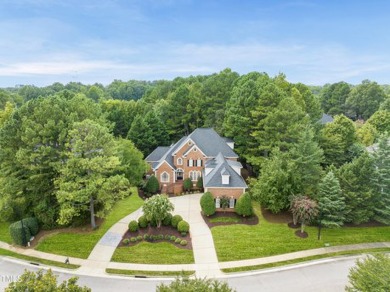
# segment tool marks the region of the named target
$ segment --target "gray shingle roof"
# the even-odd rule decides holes
[[[170,148],[169,146],[159,146],[151,153],[147,156],[145,160],[148,162],[156,162],[161,160],[161,159],[167,152]]]
[[[323,114],[319,122],[324,125],[325,124],[333,122],[333,117],[324,113]]]
[[[206,156],[211,157],[217,157],[218,153],[222,153],[224,157],[234,158],[238,158],[238,155],[227,145],[225,140],[212,128],[198,128],[191,133],[188,137],[192,139],[197,146],[201,149]]]
[[[206,167],[214,168],[207,176],[203,176],[203,183],[205,188],[211,187],[232,188],[248,188],[244,180],[238,173],[233,170],[227,161],[222,153],[219,153],[212,161],[207,161]],[[222,184],[222,173],[225,174],[226,172],[230,175],[229,184]]]

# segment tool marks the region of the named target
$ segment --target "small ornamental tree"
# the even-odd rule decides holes
[[[77,284],[78,277],[73,277],[66,281],[65,281],[58,285],[57,282],[57,276],[49,269],[45,274],[43,270],[39,270],[37,273],[26,270],[15,282],[11,282],[7,288],[5,288],[5,292],[30,291],[62,291],[85,292],[92,290],[86,286],[82,287]]]
[[[200,200],[200,203],[202,211],[206,216],[209,216],[214,214],[216,210],[214,199],[211,193],[209,192],[207,192],[203,194]]]
[[[191,190],[192,186],[192,182],[191,178],[186,178],[183,183],[183,187],[185,191],[187,191]]]
[[[220,204],[222,209],[225,211],[225,209],[229,207],[229,198],[226,196],[222,196],[220,199]]]
[[[364,292],[379,291],[390,291],[390,256],[383,254],[378,253],[378,254],[370,256],[361,261],[357,259],[356,266],[351,268],[348,276],[350,285],[345,287],[346,291],[352,291],[350,292],[360,291]]]
[[[146,200],[142,208],[144,215],[147,219],[148,221],[152,222],[156,222],[157,226],[157,228],[160,228],[163,220],[168,216],[168,214],[174,210],[174,207],[172,203],[171,203],[166,195],[160,195],[160,194],[152,197]]]
[[[317,202],[313,200],[306,196],[295,196],[297,197],[293,197],[291,204],[291,210],[297,221],[301,222],[301,234],[302,232],[303,234],[304,230],[305,223],[313,219],[317,216],[318,212],[317,206]]]
[[[147,181],[144,188],[145,192],[149,194],[154,194],[158,192],[159,188],[159,183],[156,177],[152,175]]]
[[[177,278],[172,282],[170,284],[166,284],[162,283],[156,287],[156,292],[173,292],[196,291],[219,292],[234,292],[235,290],[229,287],[229,286],[226,282],[222,282],[218,280],[214,280],[205,278],[197,278],[191,279],[187,277],[183,277],[181,278]]]
[[[237,201],[235,208],[235,212],[239,215],[244,216],[251,216],[253,213],[251,198],[249,194],[247,193],[242,194]]]

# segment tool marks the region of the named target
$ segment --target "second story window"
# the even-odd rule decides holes
[[[184,164],[183,163],[183,162],[182,158],[178,158],[177,160],[177,164],[180,165]]]
[[[192,162],[195,162],[191,159],[188,160],[188,165],[189,167],[193,167],[194,163]]]

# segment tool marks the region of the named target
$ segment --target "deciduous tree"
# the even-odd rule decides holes
[[[171,213],[174,209],[174,207],[172,203],[171,203],[166,195],[162,195],[158,194],[153,196],[145,201],[143,206],[142,209],[145,216],[148,220],[150,222],[152,221],[157,223],[157,228],[160,228],[163,220],[167,217],[169,213]]]

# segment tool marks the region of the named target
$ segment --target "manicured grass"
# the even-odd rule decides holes
[[[373,242],[379,242],[390,241],[390,227],[354,227],[335,229],[322,229],[322,239],[317,241],[317,228],[313,227],[306,227],[305,231],[309,233],[309,237],[304,239],[297,237],[294,233],[297,229],[291,229],[286,224],[270,223],[265,220],[262,215],[258,203],[253,207],[259,219],[259,225],[240,225],[216,226],[211,229],[219,261],[230,261],[262,257],[304,250],[323,247],[326,242],[331,246]]]
[[[189,276],[193,275],[196,271],[152,271],[132,270],[112,269],[106,269],[106,272],[112,274],[126,275],[133,276],[143,276],[160,277],[185,276]]]
[[[36,248],[37,250],[60,255],[82,258],[84,259],[88,257],[93,248],[99,240],[107,231],[110,227],[124,217],[138,209],[143,204],[143,200],[139,198],[136,188],[132,188],[132,195],[116,203],[116,204],[110,213],[105,219],[102,225],[95,231],[83,233],[66,232],[55,234],[44,239]]]
[[[11,223],[7,222],[0,222],[0,241],[6,242],[7,243],[12,244],[12,239],[9,232],[9,227]]]
[[[240,218],[224,217],[216,217],[218,218],[213,218],[209,220],[212,223],[237,223],[241,222]]]
[[[157,243],[141,242],[135,246],[127,247],[123,247],[117,248],[111,260],[111,261],[116,262],[134,263],[147,264],[189,264],[194,263],[193,253],[192,250],[183,249],[175,246],[171,243],[165,242]]]
[[[381,252],[390,252],[390,248],[378,248],[376,249],[366,249],[349,251],[337,252],[320,255],[311,256],[292,260],[277,262],[266,264],[251,266],[232,268],[222,269],[223,272],[228,273],[257,270],[276,267],[282,266],[299,263],[313,260],[331,257],[339,256],[352,255],[356,255],[365,253],[369,253],[371,254]]]
[[[0,256],[8,256],[12,257],[31,262],[38,263],[50,266],[54,266],[63,268],[72,269],[76,269],[80,267],[79,265],[69,264],[65,264],[65,263],[48,260],[32,257],[19,254],[8,250],[2,249],[0,249]]]

